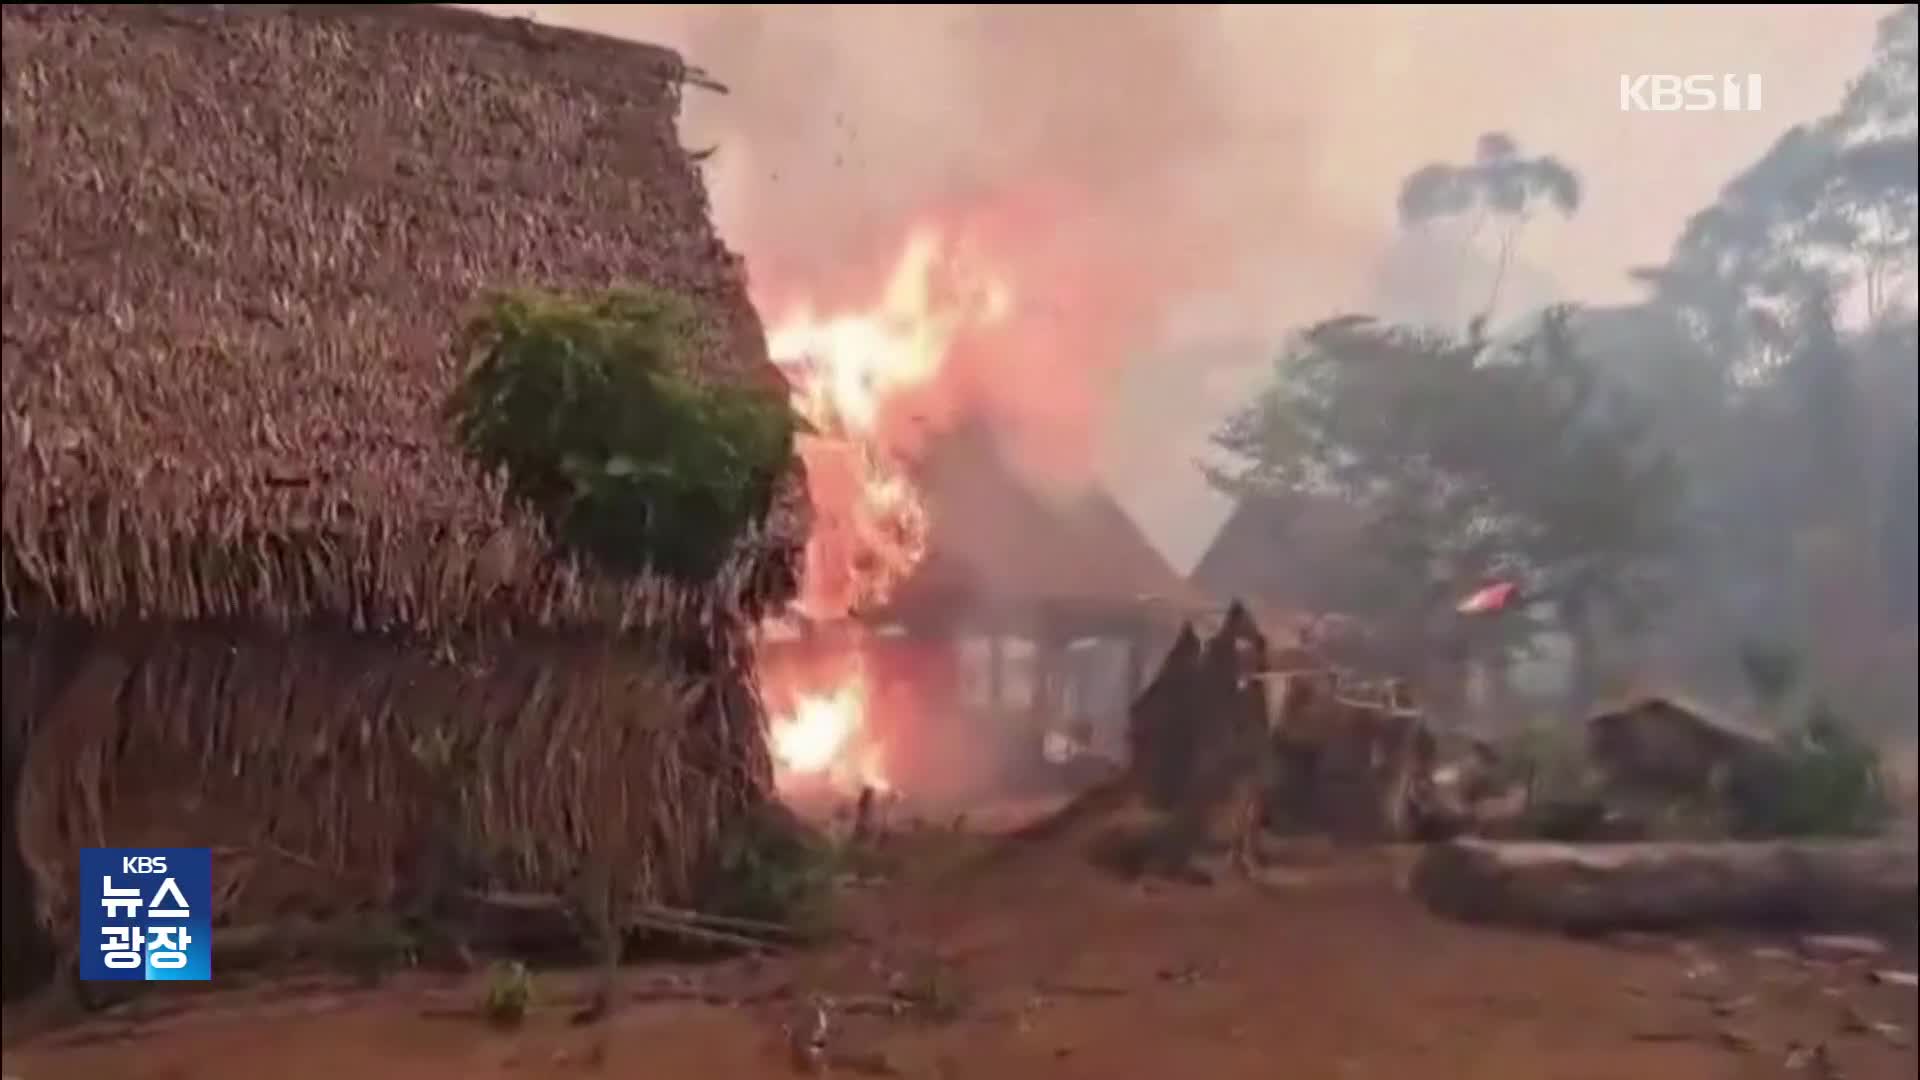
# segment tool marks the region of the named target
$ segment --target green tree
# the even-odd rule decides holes
[[[1727,183],[1714,204],[1691,217],[1665,265],[1636,271],[1637,278],[1653,286],[1656,301],[1685,314],[1698,335],[1742,378],[1784,361],[1795,349],[1791,316],[1810,296],[1860,291],[1869,323],[1894,315],[1914,279],[1916,196],[1916,6],[1902,5],[1880,21],[1873,58],[1831,115],[1786,131],[1756,163]]]
[[[1495,258],[1494,280],[1481,320],[1491,320],[1498,307],[1500,292],[1520,236],[1535,213],[1545,206],[1569,216],[1578,210],[1582,189],[1576,173],[1550,154],[1529,158],[1520,152],[1517,142],[1506,133],[1488,132],[1477,139],[1474,159],[1466,164],[1432,163],[1405,177],[1398,198],[1399,217],[1404,227],[1417,228],[1439,220],[1465,220],[1472,241],[1491,231]]]
[[[1603,378],[1641,389],[1657,404],[1656,437],[1677,452],[1687,471],[1694,544],[1678,608],[1714,616],[1690,628],[1662,627],[1674,643],[1690,633],[1703,660],[1718,648],[1723,672],[1743,641],[1806,650],[1811,679],[1869,712],[1912,714],[1915,389],[1916,153],[1916,5],[1893,8],[1881,21],[1872,58],[1829,115],[1787,131],[1686,224],[1664,265],[1634,275],[1651,286],[1648,303],[1619,311],[1608,333],[1586,337]]]
[[[1347,609],[1389,629],[1406,661],[1438,656],[1446,667],[1522,650],[1538,627],[1526,612],[1491,622],[1462,620],[1451,609],[1464,590],[1490,578],[1514,580],[1580,643],[1589,643],[1596,625],[1639,626],[1657,606],[1664,560],[1677,542],[1682,489],[1672,459],[1650,449],[1650,415],[1644,404],[1598,380],[1577,347],[1568,311],[1556,310],[1511,345],[1495,346],[1476,334],[1453,337],[1346,317],[1302,334],[1276,363],[1274,380],[1215,436],[1228,461],[1208,473],[1218,488],[1237,498],[1311,497],[1359,507],[1370,524],[1366,539],[1329,571],[1349,582]]]

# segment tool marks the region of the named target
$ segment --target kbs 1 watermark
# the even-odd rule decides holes
[[[205,981],[211,979],[211,854],[208,848],[84,848],[80,852],[79,893],[81,904],[77,953],[80,979],[91,981]]]
[[[1762,77],[1758,74],[1691,75],[1663,74],[1630,75],[1622,74],[1619,78],[1619,108],[1624,112],[1756,112],[1761,110],[1764,98]]]

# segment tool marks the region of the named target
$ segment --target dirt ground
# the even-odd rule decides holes
[[[1429,915],[1399,890],[1405,856],[1371,853],[1300,857],[1256,883],[1146,884],[1117,881],[1069,859],[1002,867],[985,881],[937,887],[877,886],[852,898],[850,918],[864,939],[806,953],[699,966],[632,968],[623,973],[623,1005],[599,1024],[573,1025],[578,977],[541,973],[534,1013],[515,1031],[492,1030],[475,1015],[486,981],[409,975],[372,990],[313,984],[203,992],[188,1000],[152,994],[133,1011],[27,1039],[5,1052],[5,1075],[23,1080],[326,1080],[635,1077],[692,1079],[796,1075],[784,1028],[804,1014],[800,1001],[828,997],[830,1075],[947,1078],[1350,1078],[1528,1080],[1787,1077],[1907,1080],[1916,1074],[1914,990],[1873,982],[1873,968],[1913,968],[1911,952],[1868,959],[1817,959],[1795,941],[1638,939],[1591,942],[1454,925]]]

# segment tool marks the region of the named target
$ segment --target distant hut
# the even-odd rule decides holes
[[[1743,770],[1757,774],[1775,765],[1783,750],[1773,734],[1739,723],[1700,705],[1662,696],[1640,696],[1594,714],[1586,722],[1586,742],[1590,757],[1614,784],[1625,790],[1670,796],[1700,795],[1722,786]]]
[[[930,531],[925,555],[885,601],[842,618],[795,626],[793,634],[768,646],[770,662],[826,670],[856,647],[874,684],[874,701],[864,720],[879,737],[892,778],[922,798],[978,794],[983,785],[1076,783],[1126,756],[1128,705],[1146,682],[1146,666],[1171,642],[1185,618],[1215,610],[1174,571],[1110,494],[1099,488],[1052,492],[1022,474],[989,424],[977,417],[937,436],[915,463],[913,480],[924,501]]]
[[[1352,505],[1330,497],[1277,495],[1245,497],[1237,503],[1198,561],[1190,576],[1196,585],[1214,595],[1241,597],[1259,612],[1326,612],[1342,608],[1341,581],[1327,569],[1341,560],[1351,560],[1367,539],[1367,516]]]
[[[1098,489],[1051,494],[1021,477],[990,427],[976,421],[940,439],[915,474],[927,497],[932,534],[926,558],[883,610],[867,613],[868,622],[897,625],[918,641],[942,643],[959,653],[963,702],[977,716],[995,716],[1029,727],[1037,754],[1044,728],[1073,730],[1117,754],[1124,753],[1128,705],[1146,684],[1146,667],[1172,640],[1185,620],[1215,607],[1175,572],[1108,492]]]
[[[643,901],[680,897],[722,828],[765,793],[769,771],[747,649],[748,623],[789,595],[806,521],[794,482],[771,520],[709,589],[606,577],[567,556],[452,447],[438,411],[459,370],[448,344],[478,294],[494,286],[650,284],[690,299],[706,321],[702,370],[716,380],[776,380],[737,265],[710,228],[702,183],[674,131],[685,65],[669,50],[427,6],[6,6],[3,542],[5,966],[10,991],[46,976],[51,950],[72,944],[77,848],[103,844],[213,845],[220,918],[240,919],[297,904],[391,902],[447,857],[470,862],[492,885],[551,891],[610,866],[614,896]]]

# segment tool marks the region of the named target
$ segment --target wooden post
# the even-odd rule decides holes
[[[990,629],[987,638],[988,662],[987,711],[997,717],[1005,707],[1004,694],[1004,638],[997,624]]]
[[[1043,613],[1034,630],[1034,667],[1033,692],[1025,722],[1026,735],[1037,756],[1042,750],[1051,720],[1058,719],[1059,688],[1062,656],[1059,628],[1052,618]]]
[[[1139,626],[1130,627],[1126,635],[1127,651],[1127,694],[1129,706],[1138,697],[1144,688],[1145,682],[1146,647],[1145,634]]]
[[[1053,693],[1057,669],[1057,653],[1050,631],[1044,630],[1035,640],[1033,691],[1029,704],[1030,719],[1037,725],[1041,719],[1047,715]]]

